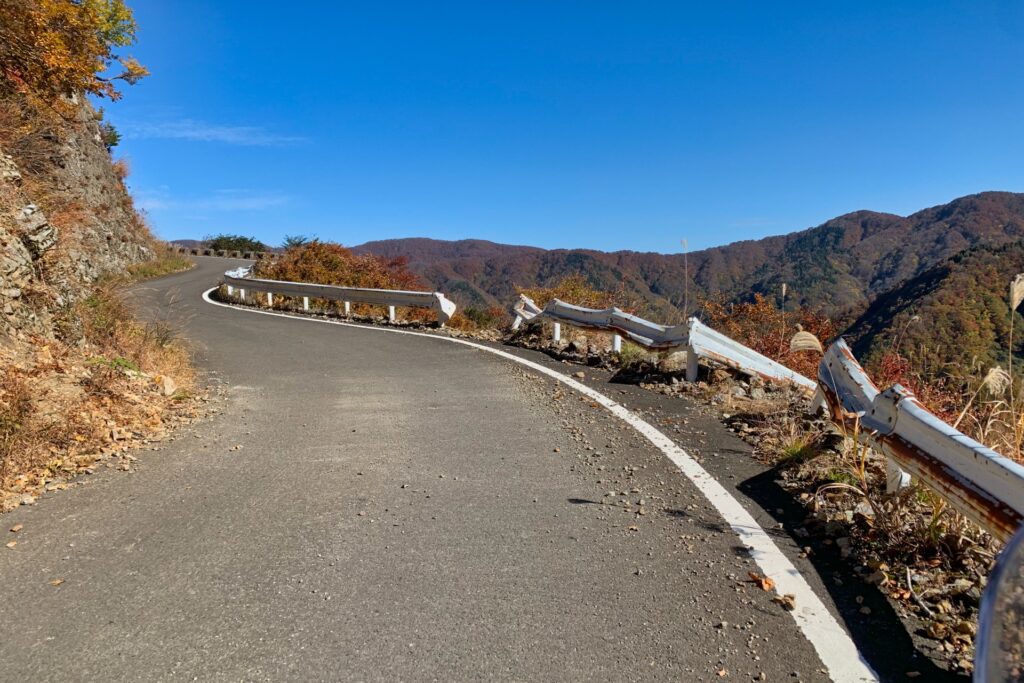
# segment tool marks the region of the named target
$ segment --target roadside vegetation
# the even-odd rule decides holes
[[[411,291],[428,291],[428,287],[421,278],[409,269],[406,258],[389,258],[368,254],[358,254],[337,243],[298,236],[286,238],[286,249],[274,259],[268,258],[257,261],[253,269],[253,277],[275,280],[287,280],[346,287],[402,290]],[[435,313],[426,309],[400,309],[400,318],[418,324],[426,323],[434,319]],[[312,299],[309,304],[314,312],[333,315],[342,314],[342,302]],[[350,315],[376,319],[384,314],[384,308],[353,302]],[[298,308],[300,301],[289,297],[275,296],[274,308],[289,310]],[[459,324],[473,325],[468,319],[463,319]],[[253,301],[257,305],[262,305],[261,301]]]
[[[195,375],[187,346],[173,321],[141,322],[120,295],[125,284],[186,269],[191,264],[155,239],[133,205],[125,184],[129,164],[109,157],[121,136],[84,100],[86,95],[117,100],[122,85],[134,83],[148,73],[136,60],[120,53],[134,42],[136,26],[131,12],[121,0],[84,0],[80,2],[16,0],[0,4],[0,148],[10,159],[0,182],[0,205],[6,218],[31,205],[45,219],[30,251],[31,267],[16,272],[16,304],[9,304],[10,332],[0,338],[0,511],[31,502],[44,491],[67,487],[74,474],[92,471],[100,462],[130,468],[130,447],[161,437],[173,423],[194,416]],[[68,168],[88,167],[82,178],[96,187],[68,181]],[[0,231],[28,243],[18,224],[3,223]]]
[[[639,300],[630,294],[621,286],[614,290],[606,290],[594,285],[584,274],[574,273],[562,277],[547,287],[516,288],[517,293],[528,297],[543,309],[550,301],[557,299],[570,304],[589,308],[602,309],[616,306],[628,313],[636,313],[641,306]]]
[[[217,234],[219,235],[205,237],[204,241],[206,248],[216,251],[267,252],[269,249],[268,245],[252,237],[232,234]]]
[[[403,258],[390,259],[368,254],[356,254],[338,243],[316,240],[309,240],[288,248],[279,258],[259,260],[254,269],[254,275],[265,279],[288,280],[351,287],[425,291],[427,287],[417,275],[409,270],[407,260]]]

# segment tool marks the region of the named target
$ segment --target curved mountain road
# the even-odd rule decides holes
[[[504,359],[448,341],[333,325],[318,325],[213,306],[200,299],[231,261],[199,258],[196,269],[141,286],[135,294],[144,312],[183,316],[201,365],[223,387],[223,411],[141,457],[133,474],[103,470],[82,486],[50,496],[3,519],[24,524],[16,550],[0,553],[0,663],[6,680],[498,680],[830,680],[827,668],[790,615],[745,580],[756,567],[703,494],[645,439],[601,407]],[[849,681],[853,666],[832,676]]]

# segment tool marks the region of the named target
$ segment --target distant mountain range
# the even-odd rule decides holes
[[[968,196],[906,216],[866,211],[848,213],[806,230],[759,240],[738,242],[689,254],[690,311],[697,310],[702,299],[713,294],[737,301],[761,292],[778,298],[782,283],[787,283],[789,301],[799,303],[851,323],[844,332],[862,357],[872,357],[895,343],[938,370],[950,364],[962,366],[997,362],[1005,353],[1008,312],[1005,289],[1015,273],[1024,271],[1024,194],[1004,192],[987,192]],[[668,322],[682,320],[685,276],[683,256],[625,251],[610,253],[591,250],[548,250],[474,240],[448,241],[414,238],[370,242],[353,248],[357,251],[409,258],[410,266],[433,285],[467,306],[507,305],[514,299],[516,287],[547,286],[572,273],[583,273],[597,289],[615,289],[621,285],[646,304],[649,316]]]
[[[962,251],[980,245],[997,246],[1024,238],[1024,193],[989,192],[968,196],[905,217],[869,211],[858,211],[829,220],[820,226],[786,235],[733,243],[688,254],[692,310],[703,295],[720,294],[732,300],[756,293],[776,293],[787,282],[790,299],[834,315],[865,308],[875,298]],[[609,253],[591,250],[546,250],[534,247],[505,245],[478,240],[447,241],[413,238],[369,242],[353,248],[357,251],[409,258],[411,267],[435,286],[468,305],[507,305],[514,297],[516,288],[551,284],[569,273],[584,273],[597,288],[614,289],[622,283],[657,312],[677,312],[684,302],[684,256],[622,251]]]

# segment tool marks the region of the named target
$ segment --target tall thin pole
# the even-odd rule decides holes
[[[689,293],[688,258],[688,243],[685,238],[681,240],[682,248],[683,246],[684,266],[684,306],[683,311],[685,320],[687,319],[689,311]]]
[[[785,353],[787,330],[786,331],[785,315],[786,311],[785,311],[787,288],[787,283],[783,282],[781,286],[781,314],[782,332],[780,346],[780,355]]]

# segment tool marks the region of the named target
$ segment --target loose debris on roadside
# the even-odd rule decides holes
[[[778,481],[804,508],[807,516],[792,528],[806,554],[813,554],[810,539],[835,548],[867,583],[877,586],[909,629],[931,646],[930,656],[956,671],[968,673],[973,669],[974,643],[981,597],[999,548],[989,535],[952,510],[926,487],[915,485],[891,497],[884,493],[885,464],[880,455],[853,443],[827,417],[809,415],[809,401],[799,389],[769,384],[760,378],[743,376],[725,367],[703,367],[700,380],[691,384],[684,380],[685,354],[627,353],[623,363],[611,353],[601,334],[571,332],[555,343],[542,324],[533,323],[505,338],[508,343],[544,352],[559,360],[614,370],[616,382],[627,382],[657,394],[695,400],[752,447],[755,458],[776,471]],[[792,596],[776,595],[772,600],[788,611],[796,608]],[[750,578],[764,589],[765,577]],[[869,616],[871,610],[863,605],[861,613]]]

